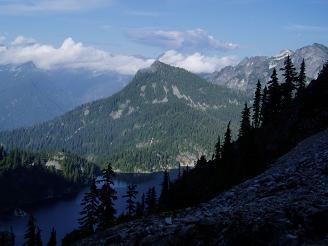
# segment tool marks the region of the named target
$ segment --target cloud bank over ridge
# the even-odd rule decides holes
[[[28,62],[33,62],[39,68],[47,70],[62,68],[69,68],[73,69],[78,68],[86,69],[99,72],[116,72],[120,74],[131,75],[135,74],[138,70],[149,66],[156,60],[153,58],[145,58],[129,55],[113,54],[108,52],[91,46],[87,46],[80,42],[76,42],[70,37],[66,38],[58,48],[48,44],[41,44],[31,38],[27,38],[22,36],[17,36],[11,43],[0,45],[0,64],[20,64]],[[238,61],[238,57],[234,56],[226,56],[222,57],[212,56],[207,56],[198,52],[194,52],[186,54],[174,49],[170,49],[157,58],[163,62],[171,65],[183,68],[196,73],[208,73],[216,71],[225,66],[233,64]]]

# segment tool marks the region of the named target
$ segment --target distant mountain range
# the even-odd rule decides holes
[[[84,103],[90,102],[101,98],[105,98],[122,89],[132,78],[132,76],[121,75],[113,72],[99,73],[81,69],[65,69],[45,70],[37,68],[32,62],[19,65],[0,65],[0,131],[22,127],[29,126],[52,119],[57,116],[61,115]],[[273,67],[282,68],[285,56],[290,55],[298,69],[303,58],[305,58],[307,69],[308,80],[315,78],[320,70],[324,62],[328,60],[328,48],[320,44],[313,44],[299,49],[294,52],[289,50],[283,50],[280,54],[271,57],[265,56],[257,56],[243,59],[237,66],[228,66],[212,74],[206,74],[200,75],[212,83],[247,92],[251,96],[258,78],[264,85],[271,74]]]
[[[278,55],[269,57],[270,56],[256,56],[248,58],[249,57],[244,58],[238,65],[225,67],[219,71],[204,77],[215,84],[227,86],[229,88],[245,91],[252,93],[255,88],[258,78],[262,84],[268,83],[267,82],[272,72],[273,68],[276,68],[281,80],[281,73],[279,70],[283,65],[285,58],[290,55],[298,71],[303,58],[305,59],[307,76],[309,81],[316,78],[324,63],[328,61],[328,47],[321,44],[315,44],[303,47],[294,51],[288,50],[282,50]]]
[[[47,120],[51,119],[68,111],[81,104],[109,96],[121,89],[129,81],[131,77],[112,73],[106,73],[100,74],[85,70],[79,69],[74,70],[62,69],[52,70],[48,71],[39,69],[31,62],[19,65],[0,65],[0,130],[11,129],[24,126],[29,126]]]
[[[17,148],[41,151],[65,149],[86,157],[90,160],[100,162],[111,160],[115,168],[126,171],[146,171],[162,169],[168,167],[177,167],[179,162],[182,165],[193,164],[203,153],[211,157],[218,134],[222,136],[227,124],[231,120],[234,133],[239,126],[240,113],[244,103],[248,98],[242,93],[220,86],[209,83],[205,80],[183,69],[170,66],[157,61],[151,67],[138,72],[130,83],[118,93],[108,98],[85,104],[53,120],[31,127],[0,133],[0,141],[7,149]]]

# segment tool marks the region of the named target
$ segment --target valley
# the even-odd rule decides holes
[[[288,207],[286,201],[293,195],[293,201],[300,201],[301,195],[295,187],[302,187],[307,199],[303,199],[304,206],[312,208],[312,201],[321,202],[326,189],[322,185],[326,179],[326,154],[324,150],[327,124],[327,94],[328,48],[318,43],[292,51],[286,50],[276,56],[246,58],[235,66],[228,66],[212,74],[198,75],[183,68],[173,66],[157,60],[149,67],[138,70],[129,83],[121,82],[129,77],[111,74],[90,76],[90,71],[44,72],[35,67],[33,63],[24,64],[19,67],[1,66],[0,76],[9,72],[14,85],[9,91],[20,88],[19,100],[13,104],[18,110],[4,106],[8,112],[16,112],[12,119],[16,123],[8,127],[8,117],[3,113],[4,128],[0,133],[0,193],[1,201],[0,208],[1,218],[0,235],[13,235],[9,226],[14,225],[14,232],[17,237],[16,243],[21,244],[27,237],[24,231],[26,223],[35,227],[32,238],[38,233],[41,241],[39,226],[45,228],[41,238],[44,242],[53,234],[49,232],[53,226],[59,228],[57,236],[63,245],[97,245],[114,241],[125,245],[138,242],[153,244],[158,241],[177,245],[186,240],[192,243],[220,244],[224,242],[237,242],[245,237],[242,226],[227,218],[233,213],[233,218],[245,217],[249,219],[252,229],[249,241],[261,243],[263,231],[257,231],[267,220],[258,221],[239,207],[249,207],[254,215],[258,207],[265,217],[273,211],[282,211],[287,207],[294,211],[295,206]],[[292,229],[294,242],[326,242],[317,226],[306,222],[301,229]],[[50,73],[58,73],[63,85],[56,84],[56,89],[35,83],[35,79],[54,78]],[[265,211],[261,193],[268,194],[273,203],[281,200],[281,206],[270,206]],[[279,231],[271,237],[273,241],[289,242],[285,231]],[[12,211],[22,208],[28,212],[29,218],[13,218]],[[311,185],[321,191],[318,200],[309,195]],[[305,181],[312,174],[323,182],[314,184]],[[33,112],[24,124],[17,117],[21,119],[24,111]],[[326,216],[326,209],[324,204],[319,212]],[[203,231],[203,225],[207,228],[214,226],[209,233]],[[62,227],[63,216],[70,221]],[[225,220],[223,224],[214,223],[214,219]],[[313,213],[303,213],[304,218],[312,217]],[[111,78],[116,84],[107,83]],[[56,112],[53,107],[64,109]],[[272,216],[268,220],[273,221],[277,218]],[[71,85],[67,85],[68,80],[73,81]],[[80,89],[73,89],[79,83]],[[314,166],[320,164],[314,173]],[[257,205],[251,202],[257,198]],[[192,236],[196,232],[199,237]]]

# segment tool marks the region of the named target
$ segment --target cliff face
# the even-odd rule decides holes
[[[305,244],[328,245],[328,129],[304,140],[288,153],[280,158],[264,173],[239,185],[208,202],[195,207],[179,211],[174,214],[163,214],[119,225],[108,230],[78,242],[78,245],[193,245],[207,245],[217,244],[224,245],[239,244],[294,245]]]
[[[276,68],[278,72],[278,79],[283,82],[282,73],[278,70],[283,67],[285,59],[289,54],[298,72],[303,59],[305,60],[306,66],[306,72],[308,81],[317,78],[318,74],[328,59],[328,48],[324,45],[315,43],[301,48],[294,51],[288,50],[283,50],[278,54],[274,56],[257,56],[244,58],[240,63],[235,66],[228,66],[206,77],[207,79],[215,84],[224,85],[230,88],[253,93],[256,87],[257,80],[259,79],[262,84],[266,83],[269,79],[273,69]]]

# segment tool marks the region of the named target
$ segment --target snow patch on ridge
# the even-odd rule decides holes
[[[278,54],[274,56],[274,59],[277,60],[281,60],[285,58],[289,55],[289,56],[292,55],[293,51],[286,49],[283,50]]]

